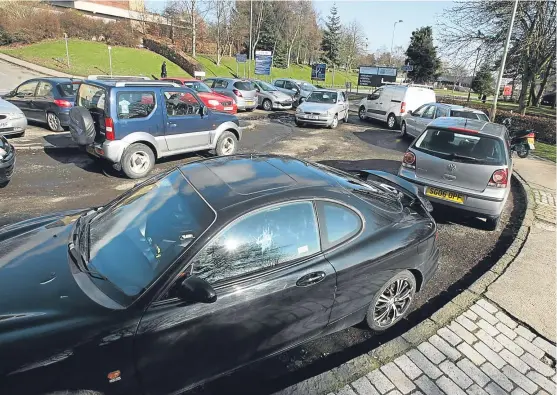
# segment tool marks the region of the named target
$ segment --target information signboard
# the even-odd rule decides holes
[[[358,81],[358,85],[365,86],[378,86],[382,85],[382,82],[396,82],[397,72],[397,68],[393,67],[362,66],[360,66],[359,70]]]
[[[272,55],[272,51],[255,51],[255,75],[270,75],[271,73]]]
[[[239,63],[245,63],[247,60],[247,54],[238,54],[240,53],[236,54],[236,61]]]
[[[311,74],[311,80],[321,81],[325,81],[326,69],[326,64],[314,64],[312,65]]]

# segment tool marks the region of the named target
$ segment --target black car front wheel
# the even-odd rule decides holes
[[[51,131],[59,132],[64,130],[61,124],[59,117],[54,113],[48,111],[47,116],[47,122],[48,126]]]
[[[229,131],[225,131],[219,138],[217,142],[215,151],[218,156],[226,156],[233,155],[237,151],[238,145],[238,140],[234,134]]]
[[[416,281],[414,276],[409,270],[405,270],[398,273],[386,282],[384,286],[378,291],[368,309],[366,316],[366,321],[369,327],[375,331],[383,331],[391,327],[400,321],[407,314],[414,297],[416,290]]]

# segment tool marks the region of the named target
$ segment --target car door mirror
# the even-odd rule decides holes
[[[299,100],[299,102],[300,104],[304,102],[305,100],[305,98],[304,97],[300,97]]]
[[[255,91],[256,89],[256,92],[260,93],[260,89],[256,87]]]
[[[207,116],[208,114],[208,108],[206,106],[202,106],[201,109],[201,114],[202,118],[203,116]]]
[[[371,100],[376,100],[380,97],[378,96],[380,95],[372,94],[368,96],[368,99]]]
[[[211,285],[206,281],[194,275],[192,275],[185,279],[179,286],[177,290],[177,295],[182,301],[197,303],[214,303],[217,299],[217,294]]]

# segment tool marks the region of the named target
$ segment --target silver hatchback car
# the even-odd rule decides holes
[[[214,78],[209,78],[204,80],[205,83],[217,93],[230,97],[237,105],[238,110],[253,111],[258,105],[258,100],[256,94],[256,88],[252,81],[232,78],[223,78],[218,77]]]
[[[306,124],[311,124],[323,126],[333,129],[337,127],[340,120],[348,122],[349,104],[345,91],[329,89],[315,89],[304,101],[301,97],[302,102],[297,108],[295,115],[295,122],[297,126],[302,126]]]
[[[478,217],[486,218],[486,227],[492,231],[497,227],[498,221],[509,194],[512,171],[512,160],[507,129],[503,125],[482,121],[463,118],[443,117],[435,120],[427,126],[426,130],[411,144],[404,156],[399,172],[399,176],[422,187],[425,195],[432,202],[466,211]]]

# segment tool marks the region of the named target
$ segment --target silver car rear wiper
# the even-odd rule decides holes
[[[449,157],[452,159],[458,159],[465,160],[473,162],[477,162],[481,160],[480,159],[468,156],[457,154],[451,153],[453,154],[449,154]]]

